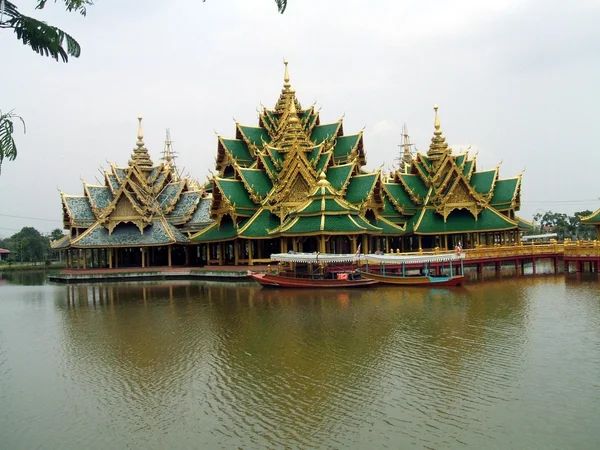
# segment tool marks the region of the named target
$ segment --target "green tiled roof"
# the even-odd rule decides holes
[[[508,179],[501,179],[496,182],[493,196],[490,202],[491,205],[494,206],[507,203],[511,203],[515,195],[519,180],[519,178],[512,178]]]
[[[335,123],[331,124],[320,125],[313,128],[311,135],[310,140],[316,144],[319,144],[325,140],[336,136],[338,130],[341,123]]]
[[[269,210],[261,209],[251,218],[248,221],[240,231],[239,236],[247,238],[270,238],[269,231],[277,228],[280,224],[280,218],[272,214]]]
[[[477,192],[481,194],[486,194],[490,193],[494,183],[497,173],[496,169],[473,173],[470,179],[470,183],[473,188]]]
[[[281,235],[306,234],[352,234],[363,233],[367,231],[374,232],[380,232],[381,230],[373,226],[359,216],[341,215],[317,215],[319,216],[299,217],[292,219],[289,225],[283,225]]]
[[[377,220],[376,218],[372,225],[381,229],[383,235],[395,235],[397,236],[406,234],[404,230],[401,226],[397,225],[390,221],[380,216]]]
[[[257,127],[253,127],[238,125],[240,129],[245,136],[250,142],[259,147],[262,146],[262,142],[268,143],[271,139],[267,131],[263,128]]]
[[[330,183],[335,189],[340,190],[346,183],[351,173],[354,166],[353,164],[347,164],[343,165],[331,167],[327,170],[326,175],[327,179]]]
[[[387,192],[395,202],[399,204],[401,208],[412,209],[417,208],[406,191],[403,185],[399,183],[384,183],[384,187]]]
[[[248,186],[252,187],[259,196],[264,197],[270,192],[273,187],[271,180],[268,176],[263,170],[255,169],[249,169],[241,168],[240,171]]]
[[[325,213],[346,213],[351,212],[358,213],[359,209],[349,204],[342,204],[339,200],[332,198],[316,198],[306,204],[306,205],[291,213],[293,215],[307,215]]]
[[[268,153],[271,157],[274,163],[281,166],[281,165],[284,161],[284,156],[276,149],[272,147],[268,147]]]
[[[337,160],[346,159],[350,155],[351,151],[355,148],[358,143],[361,136],[360,133],[356,135],[338,137],[335,142],[334,151],[334,158],[337,162]]]
[[[96,217],[93,212],[88,198],[84,196],[64,196],[65,201],[72,219],[76,221],[95,221]]]
[[[469,212],[465,210],[455,210],[450,213],[445,222],[442,216],[430,208],[426,208],[412,219],[415,233],[422,234],[454,233],[467,232],[479,232],[503,230],[508,230],[517,228],[516,223],[499,213],[489,208],[487,208],[480,212],[477,219]]]
[[[316,172],[319,173],[323,171],[327,165],[331,155],[330,151],[322,154],[321,155],[318,162],[315,167]]]
[[[320,154],[320,150],[321,148],[320,146],[316,146],[312,148],[312,150],[307,153],[307,158],[309,162],[314,163]]]
[[[469,174],[474,163],[474,160],[469,160],[465,162],[465,165],[463,169],[463,175],[467,176]]]
[[[271,160],[269,156],[267,156],[261,155],[260,158],[264,165],[266,169],[271,175],[272,177],[277,178],[278,174],[278,172],[276,168]]]
[[[455,157],[455,162],[456,166],[460,167],[464,161],[466,154],[460,154]]]
[[[90,196],[90,202],[92,207],[102,209],[107,207],[113,200],[113,195],[108,186],[95,186],[87,185],[87,190]]]
[[[234,223],[228,221],[220,227],[218,221],[208,227],[198,235],[191,239],[192,242],[203,242],[222,241],[229,240],[233,239],[237,237],[237,228],[232,224]]]
[[[252,163],[253,159],[251,154],[246,143],[242,140],[238,140],[221,138],[221,140],[224,146],[229,152],[238,164],[244,165],[248,165]]]
[[[516,222],[517,220],[519,230],[524,231],[532,231],[534,228],[533,224],[519,217],[515,217]]]
[[[581,217],[581,221],[583,224],[590,225],[600,225],[600,209],[598,209],[590,215],[589,216]]]
[[[349,202],[355,204],[363,202],[373,190],[379,173],[372,173],[370,174],[366,174],[356,175],[351,178],[346,191],[345,199]]]
[[[423,182],[421,178],[417,175],[406,174],[402,174],[401,177],[408,187],[417,195],[424,198],[427,196],[428,190],[427,186]]]
[[[110,235],[107,229],[98,223],[97,223],[77,238],[73,240],[72,246],[78,248],[111,247],[128,247],[165,245],[178,242],[183,243],[189,241],[187,237],[161,220],[153,220],[151,224],[145,227],[142,234],[137,226],[129,223],[120,223]],[[170,235],[175,233],[175,237]]]
[[[251,199],[242,182],[238,180],[233,180],[217,179],[217,183],[224,195],[229,201],[231,204],[235,204],[239,208],[256,208],[255,203]]]

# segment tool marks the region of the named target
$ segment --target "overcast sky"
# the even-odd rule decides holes
[[[0,177],[0,236],[8,236],[28,225],[45,232],[62,225],[59,189],[69,194],[83,195],[81,178],[93,184],[110,162],[126,165],[136,140],[138,114],[144,115],[144,140],[155,162],[164,148],[165,128],[170,128],[179,167],[202,182],[214,164],[217,147],[215,132],[234,138],[234,120],[256,126],[259,105],[274,106],[283,84],[283,58],[288,59],[292,84],[302,105],[321,107],[321,123],[334,122],[344,115],[344,131],[351,135],[365,127],[365,147],[369,169],[392,167],[398,152],[402,123],[406,123],[416,148],[426,152],[433,132],[433,104],[439,104],[442,131],[455,150],[471,146],[480,170],[500,165],[500,177],[513,177],[524,169],[521,216],[530,220],[535,213],[550,210],[569,213],[600,207],[598,178],[600,169],[599,115],[596,106],[600,97],[600,6],[599,0],[465,0],[461,1],[421,0],[291,0],[285,15],[278,14],[273,0],[243,0],[97,1],[85,17],[62,10],[61,3],[49,2],[45,11],[32,11],[35,0],[14,0],[21,10],[62,28],[77,38],[83,48],[81,57],[64,64],[39,56],[16,40],[12,32],[0,30],[2,56],[0,110],[15,109],[27,122],[27,134],[17,128],[18,160],[4,163]]]

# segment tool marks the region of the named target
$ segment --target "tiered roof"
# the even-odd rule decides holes
[[[498,231],[529,227],[514,214],[520,207],[521,174],[513,178],[499,179],[499,167],[477,173],[476,157],[470,158],[468,153],[453,154],[442,133],[437,105],[435,109],[434,133],[428,152],[413,157],[408,153],[402,156],[401,168],[384,177],[380,171],[369,172],[364,169],[366,162],[362,132],[344,136],[342,120],[321,125],[320,114],[313,106],[303,109],[291,85],[286,61],[283,88],[274,109],[262,108],[257,127],[236,123],[235,140],[218,136],[216,172],[210,182],[213,192],[211,215],[216,221],[210,227],[192,236],[192,242],[207,242],[237,238],[270,238],[292,235],[346,234],[379,234],[399,236],[409,234],[438,234],[483,231]]]
[[[229,139],[219,136],[216,163],[216,172],[210,182],[213,192],[212,216],[216,223],[193,236],[194,242],[207,242],[242,237],[259,239],[290,235],[347,234],[381,233],[381,229],[368,222],[365,216],[367,206],[382,200],[375,192],[381,172],[364,172],[362,168],[366,162],[362,132],[345,137],[341,120],[330,124],[321,124],[319,114],[313,106],[303,109],[291,85],[286,61],[283,88],[274,109],[264,108],[260,114],[258,128],[236,123],[236,139]]]
[[[104,173],[104,185],[83,184],[84,195],[78,196],[61,193],[63,209],[63,225],[71,233],[53,244],[54,248],[92,248],[115,247],[157,246],[189,242],[188,233],[204,228],[212,221],[209,217],[210,198],[198,184],[187,177],[180,178],[169,152],[158,166],[153,164],[143,140],[142,118],[139,117],[137,142],[127,167],[119,167],[113,164]]]
[[[520,228],[527,228],[531,225],[517,217],[515,213],[520,208],[520,193],[522,174],[513,178],[499,179],[499,167],[481,172],[476,172],[476,157],[470,158],[468,153],[453,155],[442,133],[437,104],[435,110],[434,134],[427,154],[418,153],[412,161],[390,175],[384,183],[385,208],[381,215],[396,223],[405,222],[405,231],[417,234],[435,234],[498,231]]]

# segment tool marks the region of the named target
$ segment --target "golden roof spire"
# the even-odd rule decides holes
[[[284,60],[285,69],[284,78],[284,87],[285,89],[289,89],[291,86],[290,82],[290,78],[288,68],[288,61],[286,60]]]
[[[134,148],[132,157],[128,164],[135,165],[139,167],[145,169],[151,169],[153,164],[146,148],[143,140],[142,117],[140,114],[138,117],[138,130],[137,137],[136,148]]]
[[[140,148],[144,147],[143,134],[142,124],[142,120],[143,118],[141,114],[138,117],[139,124],[138,125],[137,142],[136,144],[138,148]]]
[[[441,158],[441,156],[449,151],[447,141],[446,143],[445,138],[442,134],[438,112],[439,105],[438,107],[437,103],[434,107],[435,115],[434,126],[435,130],[427,155],[432,159],[437,159]]]

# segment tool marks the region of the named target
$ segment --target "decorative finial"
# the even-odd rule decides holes
[[[136,144],[138,148],[140,148],[144,147],[143,137],[142,120],[143,118],[141,114],[138,117],[139,124],[138,127],[137,142]]]
[[[438,111],[439,106],[436,104],[434,105],[435,115],[435,119],[434,126],[436,131],[433,133],[437,136],[439,136],[442,134],[442,130],[440,128],[440,122],[439,118]]]
[[[295,90],[293,89],[288,90],[291,94],[290,106],[289,111],[289,121],[292,122],[298,122],[299,120],[295,104]]]
[[[329,184],[330,184],[326,178],[326,175],[324,171],[321,171],[317,185],[321,187],[329,186]]]
[[[286,60],[284,60],[285,69],[284,78],[284,88],[289,89],[291,85],[290,82],[290,78],[288,68],[288,61]]]

